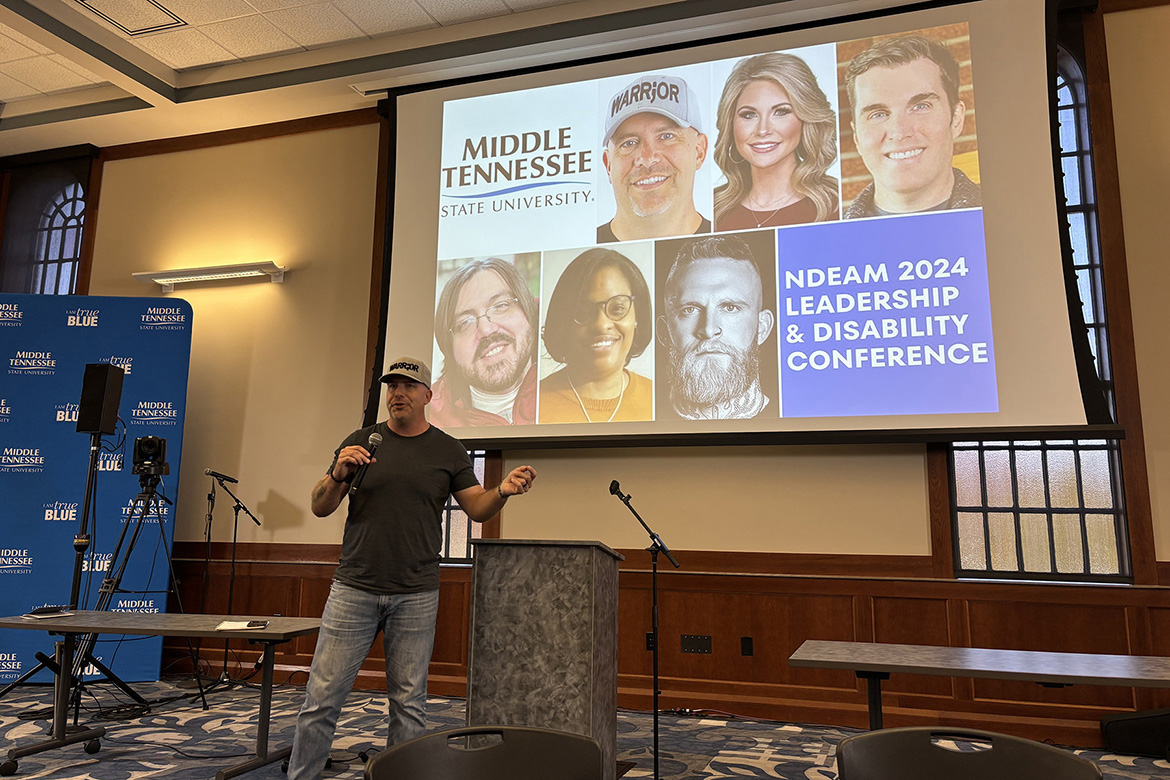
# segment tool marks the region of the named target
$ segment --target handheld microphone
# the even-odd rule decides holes
[[[230,483],[238,484],[238,479],[226,475],[212,470],[208,468],[209,469],[205,469],[205,474],[219,480]]]
[[[609,487],[609,492],[613,495],[618,496],[621,500],[625,500],[626,495],[621,492],[619,482],[618,480],[612,480]]]
[[[360,486],[368,469],[369,465],[367,462],[359,468],[349,492],[350,497],[354,495]],[[367,448],[372,459],[382,441],[384,439],[379,433],[375,432],[369,436]]]

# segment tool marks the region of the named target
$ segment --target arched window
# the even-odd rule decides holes
[[[1079,440],[953,443],[950,452],[953,533],[956,577],[1074,581],[1132,581],[1118,440]],[[1061,160],[1074,265],[1082,304],[1081,309],[1100,381],[1112,409],[1114,398],[1108,342],[1084,72],[1080,64],[1062,46],[1058,56],[1057,96]]]
[[[37,231],[36,242],[32,263],[31,284],[28,292],[50,294],[70,294],[74,292],[80,263],[81,243],[85,212],[84,191],[80,183],[72,183],[61,190],[45,205]]]
[[[0,204],[4,205],[0,219],[0,292],[47,294],[70,294],[86,291],[87,285],[81,260],[87,200],[96,194],[86,191],[98,159],[99,149],[88,145],[0,159]]]

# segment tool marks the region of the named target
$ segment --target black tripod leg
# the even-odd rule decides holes
[[[169,574],[169,584],[173,594],[180,613],[184,612],[177,578],[171,553],[171,545],[167,540],[164,527],[160,520],[159,528],[162,539],[162,547],[166,556]],[[199,670],[199,659],[191,637],[187,637],[186,641],[193,666],[193,675],[196,682],[203,710],[209,709],[206,697],[206,693]],[[207,570],[205,566],[204,575],[204,588],[206,588],[207,578]],[[208,535],[210,532],[210,508],[209,506],[208,523]],[[209,497],[213,504],[214,486],[213,492]]]
[[[144,707],[149,711],[150,707],[149,702],[142,697],[127,684],[119,678],[107,667],[103,663],[93,656],[91,652],[87,652],[85,660],[99,670],[104,677],[140,705]]]
[[[7,685],[0,689],[0,698],[2,698],[15,688],[23,684],[43,669],[48,668],[48,665],[43,661]],[[56,669],[53,673],[56,674]]]
[[[206,697],[207,689],[204,688],[202,678],[199,671],[199,659],[196,653],[194,646],[190,637],[187,637],[187,643],[190,657],[193,664],[193,674],[198,688],[198,692],[202,705],[202,710],[208,710],[209,708]]]

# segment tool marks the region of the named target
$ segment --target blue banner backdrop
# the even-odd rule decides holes
[[[96,510],[89,523],[92,542],[84,561],[79,608],[94,607],[101,582],[118,563],[111,559],[124,527],[127,531],[120,557],[125,557],[134,522],[142,515],[139,477],[131,473],[134,439],[146,436],[166,438],[170,476],[164,476],[157,492],[176,500],[190,357],[192,310],[186,301],[175,299],[0,294],[0,561],[0,615],[21,614],[39,606],[69,603],[75,558],[72,539],[80,531],[92,435],[76,431],[85,364],[112,363],[125,370],[117,433],[103,437],[95,481]],[[169,579],[168,558],[173,535],[174,507],[159,501],[159,510],[145,518],[118,591],[108,606],[113,611],[165,612]],[[156,680],[159,672],[162,639],[100,637],[93,654],[125,681]],[[34,651],[53,652],[50,635],[34,631],[0,630],[0,686],[36,667]],[[44,669],[32,680],[47,683],[52,676]]]

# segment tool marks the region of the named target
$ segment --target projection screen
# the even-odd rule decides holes
[[[430,420],[459,438],[484,446],[727,440],[755,434],[956,430],[1085,426],[1086,416],[1074,360],[1061,256],[1052,155],[1044,0],[980,0],[778,30],[728,41],[398,94],[395,99],[393,213],[383,357],[411,355],[430,361],[434,375]]]

